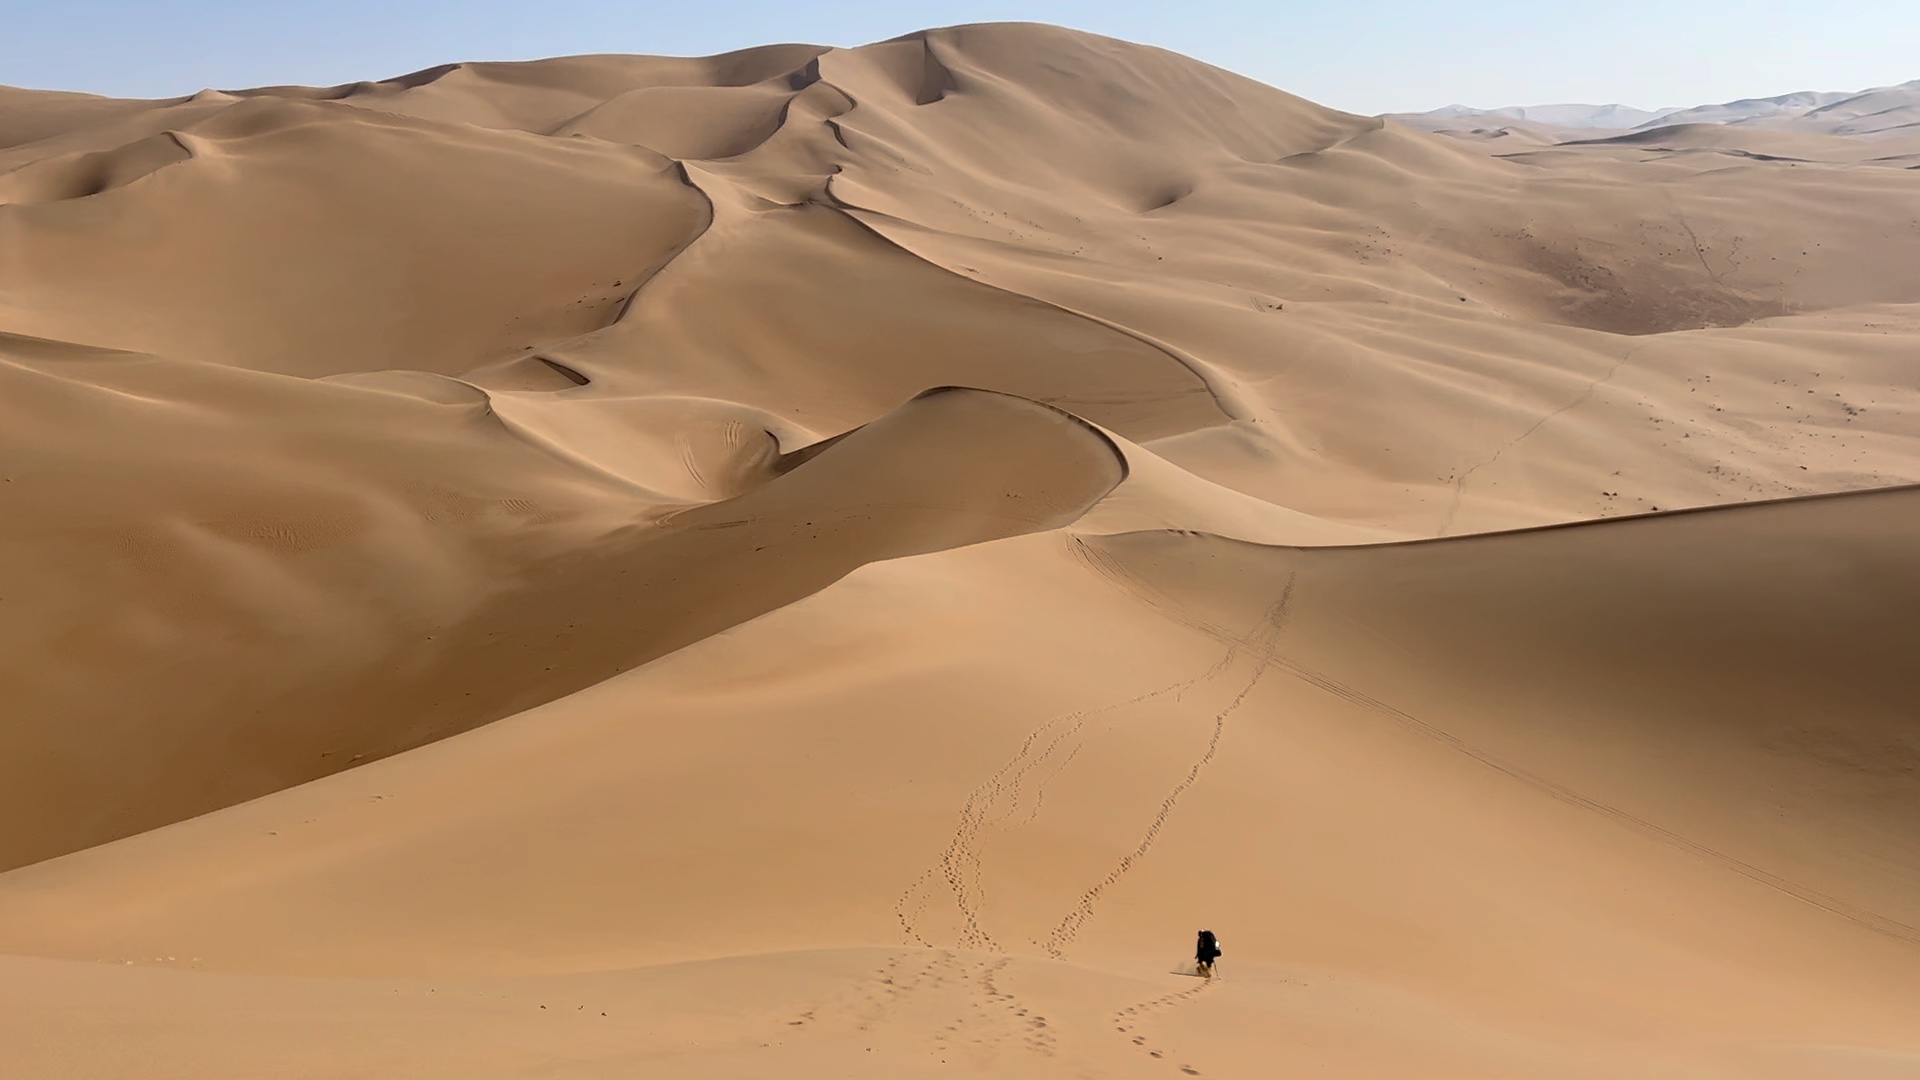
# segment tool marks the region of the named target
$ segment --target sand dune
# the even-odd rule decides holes
[[[1551,105],[1478,109],[1458,104],[1422,113],[1391,113],[1388,118],[1430,131],[1456,131],[1518,123],[1532,129],[1549,129],[1575,138],[1598,131],[1649,132],[1671,127],[1721,126],[1807,135],[1871,135],[1894,131],[1911,124],[1920,105],[1920,80],[1859,91],[1808,91],[1650,112],[1619,105]]]
[[[1662,122],[1717,122],[1774,127],[1790,130],[1846,135],[1864,135],[1892,130],[1920,116],[1920,79],[1894,86],[1874,88],[1854,93],[1798,93],[1775,98],[1730,103],[1719,106],[1706,106],[1662,118]]]
[[[1920,330],[1920,198],[1895,136],[1698,125],[1577,141],[1524,123],[1462,139],[1340,113],[1168,53],[1041,26],[938,30],[852,50],[787,45],[698,59],[603,56],[450,65],[376,83],[215,91],[155,103],[0,92],[0,990],[0,1072],[26,1076],[486,1075],[1103,1076],[1908,1076],[1920,1063],[1920,732],[1912,715],[1920,461],[1912,355]],[[1202,924],[1227,942],[1222,976],[1199,981],[1183,959]]]
[[[1793,164],[1872,164],[1905,169],[1920,163],[1920,81],[1859,92],[1807,92],[1668,111],[1634,125],[1630,115],[1614,116],[1606,111],[1618,107],[1562,106],[1477,110],[1457,106],[1420,114],[1388,114],[1387,119],[1500,155],[1520,153],[1535,145],[1589,148],[1629,148],[1661,154],[1715,153],[1759,160],[1785,160]]]

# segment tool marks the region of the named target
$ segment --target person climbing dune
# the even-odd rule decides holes
[[[1214,974],[1216,963],[1222,952],[1218,937],[1212,931],[1203,929],[1198,932],[1196,960],[1199,973],[1209,978]]]

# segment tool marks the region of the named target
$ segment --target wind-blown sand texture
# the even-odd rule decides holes
[[[600,1077],[1920,1077],[1920,487],[1920,172],[1861,155],[1790,154],[1689,128],[1509,152],[1330,110],[1166,52],[1038,26],[974,26],[846,50],[783,45],[701,60],[606,56],[443,67],[384,82],[124,102],[11,89],[0,96],[0,960],[0,1076]],[[1226,945],[1219,978],[1194,979],[1188,956],[1202,925]]]

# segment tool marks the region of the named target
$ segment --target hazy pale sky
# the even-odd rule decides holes
[[[1423,110],[1457,102],[1478,106],[1572,102],[1683,106],[1806,89],[1853,89],[1920,79],[1920,7],[1915,0],[1744,0],[1591,0],[1585,2],[1358,0],[1145,3],[1032,0],[1023,3],[845,0],[632,0],[332,0],[322,3],[243,0],[0,0],[0,83],[147,98],[280,83],[326,84],[382,78],[450,61],[530,58],[587,52],[705,54],[786,40],[850,46],[932,26],[1007,20],[1050,22],[1171,48],[1335,107],[1363,113]]]

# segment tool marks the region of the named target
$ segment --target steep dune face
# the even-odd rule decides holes
[[[977,25],[844,50],[782,45],[709,58],[585,57],[444,66],[381,82],[232,91],[145,103],[6,90],[0,110],[0,868],[0,1072],[252,1077],[285,1061],[388,1075],[1269,1075],[1277,1065],[1359,1076],[1896,1076],[1920,1059],[1920,744],[1911,711],[1919,461],[1911,351],[1920,337],[1920,173],[1800,136],[1659,132],[1597,142],[1477,146],[1331,110],[1166,52],[1045,27]],[[1222,932],[1227,977],[1197,984],[1174,970],[1197,924]]]
[[[1029,401],[957,390],[924,396],[795,464],[767,455],[751,491],[700,506],[650,505],[636,493],[564,476],[564,467],[518,443],[487,417],[484,394],[457,406],[351,391],[339,394],[371,456],[408,458],[416,475],[355,489],[365,462],[329,460],[325,472],[301,462],[302,451],[342,431],[228,431],[140,476],[109,477],[78,448],[64,448],[13,502],[41,521],[62,513],[90,518],[55,562],[27,563],[50,583],[8,598],[23,611],[6,650],[12,714],[7,729],[4,859],[15,866],[193,815],[452,734],[556,698],[808,594],[864,563],[1057,526],[1075,518],[1124,476],[1124,459],[1097,431]],[[106,566],[81,595],[59,585],[80,566]],[[156,486],[176,495],[165,521],[140,491]],[[75,507],[72,488],[116,496],[109,507]],[[20,418],[11,429],[44,454],[44,431]],[[154,440],[183,437],[134,412],[122,424],[146,424]],[[120,747],[113,755],[87,753],[101,739]],[[208,458],[243,451],[243,468]],[[570,504],[545,502],[550,487],[571,495]],[[107,616],[77,620],[76,605]]]

